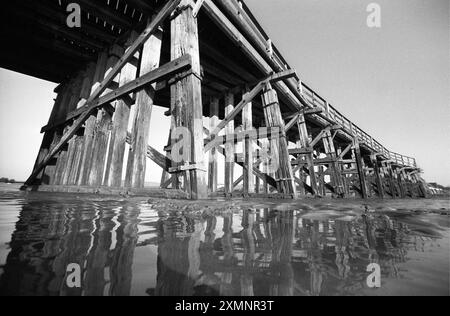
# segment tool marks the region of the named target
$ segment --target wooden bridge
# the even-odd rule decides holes
[[[2,36],[8,44],[1,52],[0,66],[57,83],[57,96],[48,124],[41,129],[44,137],[33,172],[23,189],[45,191],[98,193],[119,193],[201,199],[216,196],[237,196],[294,198],[307,196],[362,197],[424,197],[428,194],[415,159],[392,152],[348,119],[302,80],[283,57],[258,23],[244,2],[236,0],[101,0],[97,1],[77,0],[81,7],[82,28],[69,28],[66,24],[68,0],[19,0],[7,3],[2,11]],[[153,105],[168,108],[166,115],[171,117],[171,136],[163,154],[148,145],[150,139],[162,135],[149,133]],[[147,159],[153,160],[163,171],[160,190],[151,190],[144,188]],[[224,188],[218,186],[219,170],[218,156],[225,156],[223,171]],[[183,160],[175,159],[178,143],[187,140],[190,145],[180,150]],[[204,126],[203,117],[209,117],[210,126]],[[181,129],[188,132],[182,138],[177,131]],[[269,168],[276,161],[277,169]]]

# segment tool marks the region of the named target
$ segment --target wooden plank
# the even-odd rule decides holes
[[[193,17],[196,18],[197,18],[197,16],[205,0],[197,0],[197,1],[193,10]]]
[[[324,134],[323,139],[322,139],[325,151],[325,153],[330,161],[330,168],[332,171],[331,177],[332,185],[334,188],[334,192],[340,197],[344,197],[345,195],[342,179],[341,168],[337,160],[337,156],[338,156],[330,130],[327,130]]]
[[[96,115],[91,115],[87,120],[85,124],[84,139],[84,143],[83,154],[81,162],[80,171],[77,183],[79,186],[83,186],[87,185],[92,164],[94,153],[94,141],[96,122]],[[103,80],[105,74],[107,61],[108,61],[108,54],[105,50],[99,54],[96,65],[95,73],[93,79],[93,83],[91,88],[91,92],[96,89],[96,86],[100,84],[101,80]]]
[[[131,104],[130,104],[123,100],[119,100],[116,103],[115,112],[113,118],[113,124],[110,139],[109,151],[107,159],[104,183],[105,186],[114,187],[122,187],[122,179],[126,144],[126,140],[131,109]],[[137,72],[137,68],[131,64],[127,64],[122,69],[120,75],[119,86],[122,86],[136,79]]]
[[[350,152],[353,147],[353,144],[349,144],[343,151],[342,150],[337,159],[338,160],[342,160],[346,154],[347,155]]]
[[[96,125],[94,129],[93,147],[94,152],[92,158],[91,167],[87,181],[88,185],[93,186],[99,186],[103,184],[105,165],[107,154],[108,145],[110,133],[110,128],[112,121],[112,113],[104,108],[97,113]],[[123,52],[123,48],[117,45],[116,45],[111,48],[105,70],[116,64],[119,57]],[[112,93],[109,88],[104,91],[104,94]],[[117,81],[119,78],[115,78]]]
[[[145,157],[149,158],[165,171],[168,172],[173,162],[171,159],[165,156],[157,150],[148,144],[146,147]],[[133,143],[132,139],[132,135],[131,133],[127,133],[126,142],[130,145]]]
[[[192,60],[190,55],[186,54],[144,75],[120,87],[116,90],[106,94],[95,101],[90,103],[88,110],[92,110],[96,108],[115,101],[131,93],[141,90],[147,86],[162,80],[173,77],[176,74],[191,68]],[[68,114],[67,121],[75,118],[86,110],[86,106]]]
[[[72,167],[74,159],[75,153],[75,140],[78,136],[74,134],[69,140],[69,145],[67,151],[67,158],[64,165],[61,166],[62,170],[62,175],[60,179],[60,183],[58,184],[67,185],[69,182],[70,174],[73,170]],[[82,87],[83,79],[84,81],[85,71],[78,73],[74,83],[71,88],[71,96],[69,101],[67,105],[67,112],[76,108],[79,100]]]
[[[314,167],[313,146],[309,139],[309,135],[305,118],[304,113],[300,113],[298,120],[298,125],[300,144],[302,148],[306,150],[306,161],[309,173],[310,181],[310,185],[312,192],[314,196],[318,194],[317,179]]]
[[[271,128],[254,130],[250,133],[249,131],[242,131],[231,134],[228,134],[214,137],[211,141],[209,137],[205,139],[205,153],[216,147],[222,145],[226,144],[230,142],[237,143],[244,141],[247,137],[253,140],[253,141],[270,138],[271,137],[280,137],[286,134],[277,127],[273,127]],[[170,147],[167,149],[171,149]]]
[[[250,193],[254,193],[255,189],[255,186],[253,174],[254,159],[253,154],[253,139],[251,139],[251,135],[246,134],[243,145],[244,157],[243,183],[243,187],[244,195],[248,195]],[[244,106],[242,113],[243,131],[247,133],[256,133],[253,128],[253,114],[252,109],[253,105],[251,101]]]
[[[277,183],[275,179],[274,179],[268,175],[262,172],[256,167],[254,165],[253,171],[255,175],[268,184],[275,188],[277,188]],[[225,148],[224,148],[220,146],[218,148],[217,146],[217,151],[224,156],[225,156]],[[244,168],[244,166],[243,162],[236,162],[237,164],[243,168]],[[229,196],[233,193],[224,193],[228,196]],[[232,185],[234,184],[234,180],[231,184]]]
[[[364,169],[364,163],[362,155],[358,138],[354,138],[354,151],[357,168],[360,185],[361,194],[364,199],[368,199],[368,190],[366,177]]]
[[[387,173],[387,175],[389,183],[390,193],[393,198],[396,198],[397,196],[396,183],[394,180],[394,174],[391,163],[386,163]]]
[[[227,124],[237,116],[249,102],[250,102],[263,90],[264,86],[268,83],[273,83],[284,79],[290,77],[295,73],[291,70],[278,74],[272,75],[256,84],[256,85],[251,91],[244,94],[242,99],[240,103],[236,105],[232,112],[228,114],[225,118],[217,127],[212,133],[212,135],[218,135],[221,130],[225,128]]]
[[[203,128],[202,83],[200,77],[201,71],[199,45],[199,38],[197,20],[193,18],[191,2],[185,2],[188,4],[180,7],[181,12],[171,21],[171,59],[174,60],[188,54],[192,55],[192,73],[177,81],[171,85],[171,106],[173,118],[173,128],[180,127],[187,128],[190,134],[190,140],[191,148],[188,160],[183,162],[192,165],[200,166],[198,169],[184,172],[186,190],[192,199],[203,199],[208,197],[207,184],[206,160],[204,151]]]
[[[218,168],[217,153],[215,148],[212,148],[209,153],[209,157],[208,180],[208,188],[210,193],[214,193],[217,192],[218,180]],[[213,97],[210,102],[210,130],[214,130],[218,124],[219,120],[219,100],[217,97]]]
[[[379,198],[383,199],[384,197],[384,190],[383,183],[381,177],[378,161],[376,156],[372,155],[370,156],[371,160],[372,166],[374,170],[375,174],[376,184]]]
[[[133,121],[132,134],[132,144],[131,144],[128,158],[125,185],[132,188],[143,188],[145,185],[145,177],[147,166],[145,155],[150,136],[150,126],[155,94],[155,83],[145,89],[137,92],[136,99],[136,109]],[[163,35],[161,31],[155,31],[155,34],[150,37],[145,43],[141,52],[140,73],[141,77],[159,68],[161,56],[162,38]]]
[[[278,184],[278,192],[284,194],[291,194],[295,197],[297,197],[297,192],[289,156],[287,136],[285,134],[279,138],[271,138],[270,143],[271,157],[278,157],[279,166],[276,172],[275,172]],[[262,100],[267,127],[279,127],[284,133],[285,129],[285,124],[282,118],[280,108],[276,91],[271,88],[270,83],[266,87],[262,97]]]
[[[234,178],[235,158],[234,160],[235,152],[235,145],[234,141],[225,143],[225,150],[224,154],[225,158],[225,194],[232,194],[234,190],[233,181],[234,183]],[[228,92],[225,96],[225,117],[227,117],[234,112],[234,94]],[[234,123],[234,118],[227,123],[225,133],[228,138],[234,137],[235,128]]]
[[[296,114],[286,125],[285,133],[286,133],[297,124],[298,119],[300,114]]]
[[[86,137],[85,138],[85,133],[83,130],[83,135],[77,134],[74,138],[74,153],[72,165],[70,169],[69,179],[67,185],[76,185],[80,176],[82,164],[84,145]],[[91,62],[88,66],[84,76],[80,94],[80,99],[78,102],[77,106],[89,97],[93,83],[95,72],[95,64]]]

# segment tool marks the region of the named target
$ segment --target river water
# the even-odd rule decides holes
[[[210,296],[347,295],[449,295],[450,245],[449,200],[361,201],[314,200],[293,202],[256,201],[253,206],[214,210],[214,201],[210,201],[210,207],[196,212],[162,210],[142,199],[133,199],[61,194],[27,193],[19,192],[17,185],[0,185],[0,295],[145,295]],[[367,266],[376,262],[381,268],[381,287],[373,290],[367,286]],[[67,283],[67,266],[77,263],[81,269],[82,288],[68,288]]]

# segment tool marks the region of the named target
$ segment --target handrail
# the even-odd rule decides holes
[[[302,81],[301,84],[301,93],[305,100],[314,108],[319,107],[323,109],[329,119],[331,119],[343,127],[344,130],[351,135],[357,136],[360,140],[365,143],[377,152],[385,156],[389,160],[391,160],[400,165],[417,168],[416,160],[417,159],[392,152],[387,149],[371,136],[347,118],[310,87]]]
[[[417,164],[415,159],[389,151],[370,135],[365,132],[359,127],[348,119],[316,92],[302,81],[301,81],[296,76],[296,81],[299,81],[299,91],[304,100],[313,108],[317,108],[318,107],[324,110],[326,116],[342,126],[347,133],[353,136],[357,136],[361,141],[365,143],[377,152],[384,155],[388,159],[392,160],[401,165],[417,168]],[[272,42],[244,2],[240,2],[240,9],[244,11],[248,18],[253,32],[256,36],[257,40],[266,43],[270,41],[273,53],[272,58],[273,62],[277,64],[282,69],[292,69],[283,57],[277,48]]]

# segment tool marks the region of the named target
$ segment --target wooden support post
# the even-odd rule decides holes
[[[59,180],[59,185],[68,185],[70,176],[73,169],[73,163],[75,158],[76,152],[76,140],[79,135],[74,135],[70,140],[68,145],[65,162],[61,166],[62,170],[62,174]],[[77,77],[75,82],[72,87],[70,99],[68,105],[68,112],[75,110],[77,106],[79,101],[83,82],[85,74],[86,73],[82,72]]]
[[[371,162],[374,169],[375,174],[376,182],[378,193],[379,198],[383,199],[384,197],[384,189],[381,177],[378,161],[376,155],[371,155]]]
[[[125,182],[125,186],[137,189],[145,188],[145,177],[147,166],[146,154],[150,136],[149,133],[150,126],[155,94],[155,84],[141,91],[137,92],[136,99],[136,108],[132,128],[132,142],[129,153],[127,167]],[[162,39],[163,33],[158,29],[145,43],[142,50],[140,58],[140,77],[156,69],[160,66]]]
[[[333,162],[329,164],[331,172],[331,181],[336,195],[340,197],[344,197],[345,195],[343,184],[342,180],[341,167],[337,161],[338,155],[334,143],[332,135],[330,130],[327,130],[324,134],[323,140],[322,139],[327,157],[330,158]]]
[[[93,144],[94,152],[88,182],[88,186],[101,186],[103,182],[103,178],[105,169],[105,164],[107,152],[108,142],[110,134],[110,126],[112,122],[112,114],[103,109],[98,112]],[[120,46],[114,45],[109,52],[109,58],[108,60],[105,74],[108,74],[111,68],[118,62],[124,51]],[[104,93],[109,93],[108,88]]]
[[[364,163],[363,158],[361,154],[361,151],[359,142],[358,138],[354,138],[354,150],[358,173],[360,185],[361,194],[364,199],[368,199],[368,192],[367,185],[366,176],[364,168]]]
[[[92,164],[93,157],[95,148],[94,147],[94,136],[96,124],[96,116],[97,112],[94,112],[95,115],[91,115],[88,119],[85,124],[84,137],[84,142],[83,146],[80,170],[77,183],[80,186],[84,186],[88,184],[88,180]],[[103,79],[105,75],[106,68],[106,64],[108,59],[108,54],[105,50],[104,52],[99,53],[97,61],[91,89],[91,93],[93,92]]]
[[[193,2],[188,0],[184,0],[180,5],[181,12],[171,21],[171,58],[174,60],[186,54],[192,55],[192,72],[188,75],[175,83],[171,87],[171,106],[174,119],[175,127],[184,127],[189,131],[190,135],[191,150],[189,154],[189,161],[184,162],[196,167],[193,169],[185,172],[186,181],[185,185],[188,193],[191,199],[202,199],[207,198],[207,175],[205,163],[203,132],[203,114],[201,82],[201,77],[198,29],[197,20],[193,16]]]
[[[397,175],[397,179],[398,185],[400,189],[400,197],[404,199],[407,195],[407,190],[405,187],[405,181],[403,176],[403,172],[401,169],[397,169],[399,170],[396,170]]]
[[[314,166],[314,157],[312,151],[305,154],[307,164],[309,171],[310,181],[310,185],[314,196],[318,195],[318,186],[317,179]],[[299,115],[298,123],[298,127],[300,139],[301,148],[310,148],[311,144],[306,123],[305,117],[303,113]]]
[[[297,196],[297,192],[288,149],[288,140],[285,131],[285,123],[282,117],[277,94],[270,84],[267,84],[264,91],[262,99],[267,127],[279,127],[282,134],[280,138],[271,138],[270,143],[271,157],[279,157],[279,166],[276,172],[276,180],[278,184],[279,193],[292,195],[295,199]]]
[[[256,177],[255,180],[255,193],[260,194],[261,192],[261,179],[258,177]],[[256,166],[260,171],[261,169],[261,167],[262,163],[261,163],[257,166]]]
[[[305,182],[305,178],[303,168],[301,165],[298,169],[298,177],[300,181],[299,186],[299,195],[302,196],[306,196]],[[296,142],[296,147],[298,148],[302,148],[302,143],[300,140]],[[297,118],[297,123],[298,121],[298,116]]]
[[[65,167],[67,164],[67,150],[68,145],[65,145],[59,153],[58,158],[57,156],[57,161],[55,169],[55,173],[53,181],[51,184],[54,185],[61,185],[62,183],[63,176]],[[59,132],[57,139],[59,140],[61,139],[63,134],[67,132],[69,129],[69,127],[66,127],[60,134]]]
[[[41,164],[43,160],[48,154],[51,149],[56,145],[55,143],[58,139],[58,130],[53,130],[45,132],[41,146],[35,164],[33,171]],[[54,91],[58,93],[54,104],[52,112],[49,119],[49,124],[51,124],[58,119],[57,116],[61,108],[67,107],[66,106],[67,97],[69,89],[68,84],[64,84],[59,87],[58,91]],[[44,184],[51,184],[54,182],[54,178],[57,159],[54,159],[55,163],[54,164],[50,164],[44,169],[39,177],[41,180],[37,183]]]
[[[426,183],[420,175],[419,170],[414,176],[417,183],[418,184],[419,196],[423,198],[427,198],[428,196],[428,191],[426,187]]]
[[[326,195],[325,176],[325,169],[323,165],[320,165],[318,168],[318,183],[319,181],[318,191],[320,195],[325,197]]]
[[[389,184],[391,196],[395,199],[397,196],[396,184],[394,180],[394,173],[392,168],[392,164],[389,162],[387,162],[386,165]]]
[[[269,192],[269,185],[266,179],[262,179],[262,186],[263,190],[261,191],[265,194],[268,194]],[[260,165],[259,170],[264,174],[269,174],[269,169],[267,165],[267,162],[264,162]],[[267,139],[262,139],[261,138],[260,143],[262,147],[270,150],[269,147],[270,147],[269,140]]]
[[[217,162],[218,157],[216,148],[212,148],[209,153],[208,183],[209,193],[213,193],[217,192],[218,180],[218,160]],[[210,130],[214,130],[217,126],[219,122],[219,99],[216,97],[212,97],[210,104]]]
[[[127,135],[132,103],[131,96],[127,95],[125,99],[119,100],[116,103],[113,119],[113,123],[110,142],[105,174],[104,185],[110,187],[122,187],[122,179]],[[122,69],[121,73],[120,73],[119,86],[120,87],[136,79],[137,73],[137,68],[128,62]],[[133,35],[130,39],[126,46],[130,46],[133,41]]]
[[[74,137],[74,142],[73,146],[74,154],[72,165],[70,172],[68,183],[70,185],[76,185],[81,173],[82,163],[84,152],[84,145],[86,141],[86,134],[85,130],[80,130]],[[95,64],[89,64],[84,76],[80,95],[80,99],[77,106],[85,102],[89,98],[94,80],[95,70]]]
[[[126,140],[131,109],[132,104],[129,100],[123,99],[116,102],[115,110],[113,118],[112,129],[110,138],[109,149],[106,166],[106,170],[104,182],[104,186],[115,187],[122,187],[122,180],[124,160],[126,145]],[[122,70],[119,83],[120,86],[135,79],[137,70],[132,64],[126,64]]]
[[[252,134],[254,130],[253,127],[253,123],[252,102],[249,102],[244,108],[242,112],[243,131],[248,133],[245,137],[243,149],[244,151],[244,158],[243,181],[243,187],[244,195],[248,195],[250,193],[254,193],[255,187],[253,172],[253,167],[254,163],[253,156],[253,143]]]
[[[162,172],[160,188],[164,189],[168,188],[168,186],[172,185],[172,189],[179,189],[180,187],[179,179],[177,175],[171,175],[167,170],[163,168],[163,172]],[[168,148],[171,144],[171,136],[169,132],[168,143],[167,141],[167,146]],[[166,158],[170,158],[170,152],[166,150]]]
[[[234,181],[235,155],[235,145],[234,141],[225,143],[225,194],[228,195],[232,194],[234,190],[233,185]],[[225,95],[225,117],[234,111],[234,94],[230,92]],[[234,130],[235,128],[234,123],[234,119],[227,124],[225,131],[227,139],[232,138],[234,139]]]

